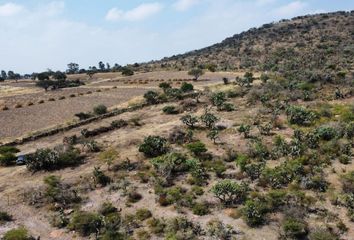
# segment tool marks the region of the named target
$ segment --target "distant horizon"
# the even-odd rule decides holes
[[[339,2],[314,0],[307,1],[253,0],[249,1],[239,0],[221,0],[216,3],[211,0],[185,0],[149,1],[133,0],[128,3],[121,1],[108,0],[104,3],[95,0],[87,3],[82,0],[71,2],[67,1],[29,0],[0,1],[0,28],[6,37],[0,38],[0,51],[2,55],[0,70],[11,71],[22,74],[30,74],[34,72],[43,72],[47,69],[65,71],[68,63],[73,62],[86,69],[90,66],[97,66],[99,61],[113,65],[117,63],[122,65],[155,61],[168,57],[204,48],[222,41],[226,38],[265,24],[301,16],[342,11],[352,11],[354,7],[354,2],[346,1]]]

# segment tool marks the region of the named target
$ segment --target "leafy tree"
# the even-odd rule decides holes
[[[7,75],[6,71],[2,70],[1,73],[1,78],[5,80],[7,79]]]
[[[208,128],[213,128],[215,125],[219,120],[219,118],[213,114],[211,113],[210,113],[206,110],[204,114],[201,116],[201,120],[205,125]]]
[[[49,87],[53,86],[54,82],[51,80],[38,80],[40,81],[36,82],[36,86],[43,88],[46,92],[47,91]]]
[[[68,68],[66,72],[69,74],[75,74],[79,72],[79,64],[75,63],[69,63],[67,66]]]
[[[212,129],[207,135],[208,138],[211,139],[214,143],[215,144],[217,139],[219,138],[219,131],[216,129]]]
[[[215,106],[220,110],[225,102],[226,102],[226,94],[223,92],[217,92],[219,93],[214,93],[211,97],[211,101],[214,106]]]
[[[86,74],[88,75],[91,80],[93,76],[93,75],[97,73],[96,72],[95,70],[89,70],[89,72],[88,70]]]
[[[205,72],[201,69],[199,68],[193,68],[195,69],[191,69],[188,73],[188,75],[189,75],[193,76],[195,81],[197,81],[201,75],[202,76],[204,73]]]
[[[98,64],[98,66],[101,72],[104,72],[105,70],[105,65],[101,60]]]
[[[194,128],[195,124],[198,123],[198,118],[194,116],[190,115],[192,114],[188,114],[182,117],[181,118],[180,120],[186,125],[189,127]]]
[[[233,181],[226,179],[228,180],[224,180],[220,181],[213,186],[211,191],[222,203],[226,205],[237,204],[242,203],[247,197],[249,190],[249,188],[247,184],[243,182],[243,183],[239,184]]]
[[[139,146],[139,152],[143,152],[146,157],[157,157],[167,153],[168,150],[167,141],[166,139],[158,136],[149,136],[145,138],[143,143]]]
[[[54,78],[52,79],[61,80],[66,80],[67,77],[65,73],[60,71],[56,71],[58,72],[53,73],[52,77]]]

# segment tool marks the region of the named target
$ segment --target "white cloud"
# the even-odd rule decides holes
[[[135,8],[128,11],[124,11],[116,8],[113,8],[109,10],[106,16],[106,20],[111,21],[117,21],[121,20],[132,21],[138,21],[143,20],[156,14],[162,10],[163,6],[159,3],[155,2],[157,3],[150,3],[142,4]]]
[[[0,17],[6,17],[13,16],[19,13],[23,10],[24,10],[23,6],[9,2],[10,3],[8,3],[1,5],[0,6]]]
[[[274,13],[278,16],[283,17],[287,17],[292,16],[301,12],[307,7],[307,3],[300,1],[294,1],[284,6],[275,9]]]
[[[62,13],[65,8],[65,3],[62,1],[54,1],[50,3],[43,8],[43,12],[48,16],[54,16],[59,14]]]
[[[174,4],[174,8],[179,11],[185,11],[196,5],[201,1],[199,0],[179,0]]]

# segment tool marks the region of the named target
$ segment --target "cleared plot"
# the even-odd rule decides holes
[[[91,111],[95,105],[102,104],[106,105],[107,107],[111,107],[120,104],[145,93],[147,89],[141,88],[121,89],[113,89],[109,91],[103,91],[99,93],[95,92],[94,93],[73,98],[68,98],[61,100],[54,101],[21,108],[14,108],[7,111],[0,111],[0,140],[19,137],[28,133],[56,125],[65,123],[67,121],[74,119],[74,113]]]

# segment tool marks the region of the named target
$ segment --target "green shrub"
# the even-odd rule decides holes
[[[183,82],[181,86],[181,91],[184,92],[189,92],[194,90],[194,86],[193,85],[189,83]]]
[[[95,106],[93,110],[96,115],[102,115],[106,113],[107,113],[107,108],[106,106],[101,104],[102,105],[99,105]]]
[[[95,184],[100,184],[101,186],[105,186],[111,183],[111,181],[112,181],[110,177],[104,174],[105,173],[101,171],[99,167],[95,167],[93,173],[94,180]]]
[[[75,166],[82,163],[82,158],[77,150],[71,149],[73,150],[63,151],[47,149],[38,149],[35,153],[29,156],[26,161],[26,165],[28,170],[34,172],[42,170],[51,171],[56,170],[67,167]]]
[[[289,122],[292,124],[296,124],[302,126],[308,126],[312,124],[317,117],[315,113],[301,106],[291,106],[286,109],[286,113],[288,117]]]
[[[194,204],[194,207],[193,205],[192,210],[193,214],[200,216],[203,216],[208,214],[209,212],[209,208],[208,204],[203,202],[204,203],[198,203]]]
[[[307,235],[308,231],[308,226],[306,222],[305,221],[293,218],[287,218],[283,223],[283,229],[287,237],[289,237],[297,239],[301,239]]]
[[[145,99],[147,103],[153,105],[159,103],[159,94],[157,92],[153,91],[149,91],[145,93],[144,96]]]
[[[79,211],[74,213],[68,226],[69,230],[74,230],[80,234],[80,235],[85,237],[91,235],[89,234],[97,233],[97,231],[101,228],[102,224],[102,220],[100,216],[98,214],[89,212]]]
[[[249,138],[250,130],[251,130],[251,126],[249,125],[242,124],[238,129],[238,132],[242,134],[244,134],[245,139],[246,138]]]
[[[151,162],[152,164],[159,173],[167,179],[169,180],[174,174],[188,170],[189,167],[187,161],[186,157],[179,153],[171,153],[152,159]]]
[[[0,154],[0,166],[10,166],[15,164],[17,159],[17,157],[12,153],[9,152],[7,153]]]
[[[194,155],[199,156],[204,153],[207,152],[207,148],[206,148],[205,144],[199,141],[195,142],[187,144],[187,147]]]
[[[227,170],[227,166],[225,164],[222,160],[213,160],[205,162],[205,167],[210,170],[215,172],[217,176],[218,177],[222,177],[223,173]]]
[[[159,234],[163,233],[166,226],[165,221],[161,221],[160,219],[152,218],[147,221],[147,225],[148,225],[150,231],[155,234]]]
[[[331,140],[336,137],[337,133],[335,132],[337,132],[334,128],[326,126],[322,126],[318,128],[317,128],[315,132],[321,139],[327,141]]]
[[[255,200],[247,200],[243,209],[242,210],[242,214],[246,222],[249,226],[258,226],[264,224],[266,220],[266,215],[268,211],[267,207],[263,201],[257,199]]]
[[[2,239],[3,240],[34,240],[34,238],[30,236],[29,236],[28,232],[25,228],[21,227],[19,228],[10,230],[5,233]]]
[[[261,176],[261,182],[268,184],[272,187],[275,188],[279,188],[291,182],[297,177],[301,176],[304,172],[304,168],[301,162],[297,160],[292,160],[287,162],[286,162],[274,168],[265,168]]]
[[[16,154],[14,153],[18,153],[21,151],[18,148],[10,146],[3,146],[1,147],[0,148],[0,155],[2,154],[9,153]]]
[[[176,108],[175,106],[166,106],[162,109],[165,114],[178,114],[179,112]]]
[[[145,153],[144,154],[145,156],[150,158],[160,156],[164,154],[168,151],[167,140],[164,138],[157,136],[149,136],[145,138],[143,143],[139,146],[139,152]]]
[[[341,181],[343,186],[343,191],[346,193],[354,193],[354,171],[352,171],[346,174],[341,177]]]
[[[99,213],[103,215],[103,216],[107,216],[113,213],[115,213],[119,210],[116,207],[115,208],[111,202],[105,202],[100,206]]]
[[[12,216],[7,213],[7,212],[0,211],[0,224],[6,222],[12,221]]]
[[[237,204],[242,203],[247,197],[249,190],[249,186],[245,183],[243,183],[239,184],[233,181],[229,180],[222,180],[217,183],[213,186],[211,190],[215,197],[217,197],[224,205]]]

